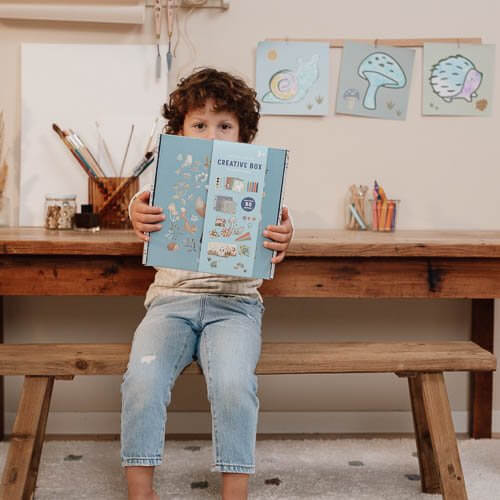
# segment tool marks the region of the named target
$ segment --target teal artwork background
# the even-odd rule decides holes
[[[410,49],[379,45],[375,46],[367,43],[349,41],[345,41],[342,56],[336,104],[336,113],[396,120],[402,120],[406,118],[415,51]],[[360,67],[362,72],[374,64],[379,67],[379,80],[369,81],[358,74]],[[389,87],[389,73],[385,71],[396,68],[396,76],[394,85],[405,85],[400,87]],[[367,107],[371,97],[375,105],[374,109]]]
[[[282,42],[265,41],[259,42],[256,53],[256,85],[257,97],[261,105],[261,115],[327,115],[329,108],[329,44],[317,42]]]
[[[424,44],[423,69],[423,85],[422,114],[426,115],[465,116],[487,116],[491,115],[493,103],[495,45],[457,44],[445,44],[432,43]],[[444,68],[448,57],[462,56],[471,62],[476,70],[483,75],[479,86],[475,92],[478,97],[472,97],[470,102],[463,98],[454,98],[447,102],[434,91],[430,80],[433,66],[444,60]],[[459,84],[461,81],[460,69],[464,68],[465,72],[468,68],[458,65],[458,69],[452,71],[460,74],[455,75]]]

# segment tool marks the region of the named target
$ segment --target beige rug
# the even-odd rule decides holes
[[[413,439],[399,439],[276,440],[257,441],[257,473],[250,479],[250,499],[296,499],[381,500],[436,499],[442,496],[422,494],[420,490],[419,472]],[[119,442],[49,441],[44,446],[35,500],[67,500],[80,499],[103,500],[126,499],[126,490],[122,470],[119,464]],[[217,498],[220,482],[219,474],[210,472],[211,456],[211,444],[207,441],[167,441],[164,464],[156,469],[156,488],[162,499],[200,499]],[[500,500],[500,440],[464,440],[459,442],[460,452],[469,500]],[[4,465],[8,443],[0,443],[0,468]]]

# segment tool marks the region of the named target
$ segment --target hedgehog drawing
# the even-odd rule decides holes
[[[482,80],[483,74],[476,69],[472,61],[461,55],[457,55],[448,57],[439,61],[432,67],[431,72],[430,82],[433,92],[446,102],[449,103],[456,99],[463,99],[470,103],[473,98],[478,96],[476,92],[480,85]]]

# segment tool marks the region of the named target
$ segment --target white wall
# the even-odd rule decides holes
[[[500,144],[498,140],[499,114],[495,107],[491,118],[425,118],[420,115],[422,49],[417,50],[407,118],[406,122],[375,120],[333,115],[333,108],[341,51],[334,48],[331,52],[331,115],[321,118],[263,116],[256,142],[290,148],[291,156],[286,196],[298,227],[342,228],[342,206],[347,188],[351,183],[371,183],[376,177],[391,195],[402,199],[399,227],[409,229],[497,229]],[[484,43],[499,43],[500,4],[493,0],[477,0],[473,5],[463,0],[404,2],[397,0],[346,2],[283,0],[232,0],[228,12],[208,10],[193,13],[188,22],[188,33],[197,50],[194,58],[183,41],[178,46],[173,72],[188,73],[193,66],[212,65],[238,74],[254,85],[256,44],[260,40],[279,37],[342,38],[372,38],[481,36]],[[411,430],[406,382],[391,375],[340,375],[332,376],[280,376],[260,378],[261,432],[308,432],[400,431]],[[268,299],[263,332],[265,340],[350,339],[469,339],[470,307],[469,301],[312,300]],[[144,312],[140,298],[25,298],[6,297],[5,342],[69,340],[74,341],[128,341]],[[0,107],[6,111],[11,165],[19,169],[19,48],[21,42],[88,43],[153,43],[152,15],[149,8],[147,24],[138,27],[71,23],[0,21]],[[48,432],[118,432],[120,400],[119,378],[89,378],[57,383]],[[209,432],[205,391],[201,379],[183,378],[175,387],[169,430],[179,432]],[[465,431],[468,394],[467,375],[447,375],[450,398],[459,431]],[[6,399],[10,422],[19,397],[20,378],[7,378]],[[7,189],[16,207],[18,202],[18,173],[10,176]],[[495,383],[495,410],[500,417],[499,384]],[[499,81],[496,77],[495,106],[500,106]],[[500,432],[500,418],[495,418],[494,431]],[[172,412],[186,412],[178,418]]]

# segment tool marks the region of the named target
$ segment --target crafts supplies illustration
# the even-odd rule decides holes
[[[328,115],[329,59],[329,47],[327,43],[309,42],[280,42],[266,41],[258,43],[256,64],[257,86],[257,92],[262,114],[291,115]]]
[[[274,265],[270,262],[274,252],[264,247],[263,229],[269,225],[279,224],[288,154],[286,150],[226,141],[197,139],[165,134],[160,134],[153,193],[149,203],[163,208],[166,218],[160,231],[150,233],[149,241],[144,244],[143,264],[158,267],[167,267],[220,274],[271,279],[274,273]]]
[[[492,108],[493,83],[495,52],[495,45],[445,44],[424,44],[423,92],[422,109],[423,115],[459,115],[490,116]]]
[[[371,205],[372,223],[372,231],[391,232],[395,231],[396,227],[397,217],[399,209],[399,200],[389,199],[386,194],[383,188],[375,180],[374,184],[373,195],[373,200],[370,200]]]
[[[336,104],[336,113],[388,119],[403,120],[406,116],[414,55],[415,50],[385,46],[345,40],[344,45]]]

